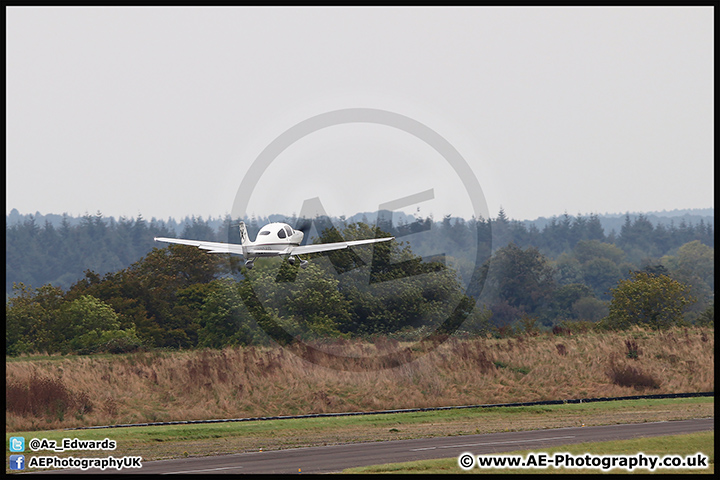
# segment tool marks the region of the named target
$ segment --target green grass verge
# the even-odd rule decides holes
[[[6,432],[6,446],[11,436],[23,436],[27,444],[34,438],[60,441],[64,438],[77,438],[83,440],[101,440],[108,438],[117,442],[117,449],[111,452],[82,452],[88,456],[142,456],[144,462],[163,459],[226,454],[263,450],[272,450],[317,445],[390,440],[580,426],[603,425],[706,417],[713,415],[714,396],[682,399],[634,400],[543,406],[520,407],[480,408],[395,414],[239,422],[207,424],[112,428],[87,430],[63,430],[20,432]],[[78,452],[51,453],[60,457],[74,455]],[[6,447],[6,471],[9,467],[9,447]],[[26,448],[26,456],[35,454]],[[44,451],[36,454],[52,454]]]

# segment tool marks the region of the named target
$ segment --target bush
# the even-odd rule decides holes
[[[86,354],[103,352],[112,353],[126,353],[138,350],[143,344],[136,334],[135,327],[124,330],[116,329],[103,331],[97,330],[93,330],[71,340],[70,345],[77,353]]]
[[[44,415],[62,420],[66,413],[84,414],[92,411],[93,405],[86,392],[74,393],[69,391],[61,379],[33,375],[26,384],[12,381],[6,384],[6,411],[24,415],[31,414],[38,417]]]
[[[683,309],[696,300],[688,294],[689,287],[664,275],[659,275],[643,272],[636,272],[629,280],[621,280],[616,288],[612,290],[612,297],[608,317],[602,321],[605,326],[612,329],[626,329],[634,325],[638,325],[655,329],[665,329],[675,326],[683,326]]]
[[[619,364],[612,356],[607,373],[613,383],[620,386],[627,387],[632,387],[637,390],[643,390],[649,388],[656,389],[660,387],[660,381],[652,376],[641,371],[639,367],[631,366],[627,364]]]
[[[707,307],[705,311],[698,316],[694,323],[697,325],[704,327],[709,327],[714,328],[714,302]]]

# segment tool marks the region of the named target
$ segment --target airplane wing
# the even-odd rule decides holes
[[[394,239],[394,237],[385,237],[387,238],[359,240],[352,241],[320,244],[315,244],[300,246],[289,246],[284,251],[268,252],[278,255],[296,255],[323,252],[347,248],[353,246],[388,241]],[[244,255],[243,246],[239,244],[234,244],[215,242],[159,237],[155,237],[155,241],[194,246],[208,251],[208,253],[228,253],[240,255]]]
[[[352,241],[331,243],[319,244],[314,244],[299,246],[292,248],[291,254],[296,255],[322,252],[343,249],[352,246],[382,242],[393,240],[395,237],[386,237],[386,238],[358,240]]]
[[[208,253],[228,253],[240,255],[244,255],[242,245],[238,244],[234,244],[215,242],[192,240],[158,237],[154,237],[155,241],[171,243],[194,246],[208,251]]]

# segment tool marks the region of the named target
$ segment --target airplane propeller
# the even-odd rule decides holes
[[[312,226],[312,220],[305,218],[300,218],[296,223],[293,230],[301,231],[303,234],[303,239],[299,245],[306,245],[309,240],[309,234],[311,230]]]

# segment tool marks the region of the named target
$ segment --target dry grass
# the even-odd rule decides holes
[[[354,411],[630,395],[652,393],[714,391],[714,329],[678,329],[665,332],[635,331],[570,335],[566,332],[504,339],[450,339],[424,355],[431,345],[412,345],[381,338],[372,343],[345,340],[301,349],[304,356],[317,362],[311,363],[287,349],[247,347],[179,352],[156,352],[106,357],[69,357],[61,359],[6,362],[6,432],[111,424]]]

